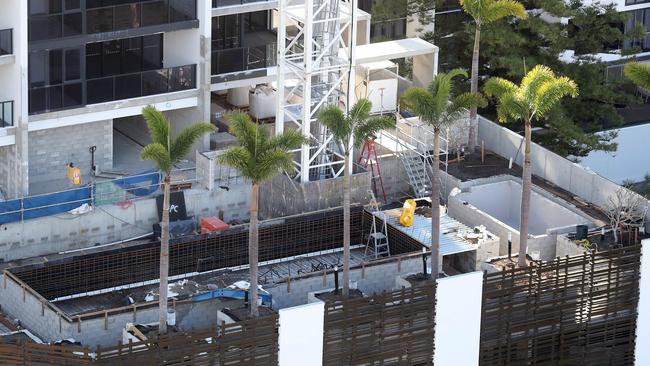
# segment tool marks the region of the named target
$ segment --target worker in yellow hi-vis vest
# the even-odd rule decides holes
[[[74,167],[74,163],[70,162],[67,167],[67,177],[72,185],[81,185],[81,176],[80,169],[76,167]]]

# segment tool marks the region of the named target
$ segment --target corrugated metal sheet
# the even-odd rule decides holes
[[[463,237],[464,233],[472,232],[471,228],[451,218],[446,214],[442,214],[440,226],[440,253],[442,256],[476,250],[479,244],[474,244]],[[399,222],[399,218],[401,214],[401,209],[397,208],[374,213],[380,220],[384,214],[388,224],[417,240],[426,246],[430,247],[431,243],[431,219],[417,214],[414,217],[412,226],[408,227],[402,226]]]

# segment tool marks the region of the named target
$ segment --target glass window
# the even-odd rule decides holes
[[[145,36],[143,39],[142,64],[143,70],[149,70],[158,69],[162,68],[162,60],[163,50],[162,46],[163,38],[161,33],[157,35]]]
[[[142,4],[142,26],[157,25],[162,24],[168,22],[168,4],[167,0],[162,1],[158,1],[149,3]]]
[[[122,50],[121,43],[119,40],[103,42],[103,55],[102,62],[103,66],[102,75],[104,76],[115,75],[121,73],[121,56]]]
[[[51,16],[46,16],[30,17],[29,22],[29,41],[43,40],[62,37],[62,15],[53,15]]]
[[[46,107],[46,89],[44,88],[29,89],[29,113],[36,113],[45,111]]]
[[[107,8],[101,9],[88,10],[86,14],[86,23],[87,21],[86,32],[89,33],[96,33],[112,31],[113,29],[113,8]]]
[[[49,73],[48,84],[60,84],[63,80],[63,55],[62,50],[53,50],[49,51]]]
[[[72,13],[68,14],[63,14],[63,22],[64,26],[63,31],[63,36],[71,36],[78,35],[82,33],[82,13]]]
[[[66,107],[78,106],[82,104],[82,85],[83,84],[79,83],[64,85],[63,90],[64,94],[63,95],[63,106]]]
[[[142,95],[150,95],[164,93],[168,91],[169,69],[165,69],[163,70],[159,70],[153,71],[143,72],[142,77],[142,81],[143,91]]]
[[[31,52],[29,56],[29,83],[30,87],[37,87],[46,85],[46,72],[48,55],[48,51],[37,51],[35,52]]]
[[[86,45],[86,78],[90,79],[100,77],[102,76],[102,43],[91,43]]]
[[[80,0],[65,0],[65,9],[68,10],[73,10],[80,9]]]
[[[115,8],[115,30],[120,30],[124,29],[137,28],[141,26],[141,8],[140,4],[132,4],[128,5],[119,6]]]
[[[115,99],[125,99],[130,98],[137,97],[141,96],[141,73],[133,74],[119,76],[115,77]]]
[[[123,64],[124,64],[123,71],[124,73],[137,72],[142,70],[142,39],[143,38],[139,37],[132,38],[123,40],[124,55]]]
[[[48,14],[52,14],[61,13],[62,10],[61,5],[61,0],[29,0],[29,15]]]
[[[190,0],[170,0],[170,21],[175,22],[186,21],[196,19],[196,1]]]
[[[65,50],[65,80],[68,81],[73,80],[77,80],[81,78],[81,69],[80,71],[81,63],[81,51],[78,49]]]
[[[92,104],[105,102],[109,101],[114,100],[113,91],[113,85],[114,77],[106,77],[108,78],[103,78],[91,80],[87,81],[86,87],[87,91],[87,104]]]
[[[62,85],[52,86],[46,88],[47,92],[46,91],[47,97],[47,109],[50,110],[59,109],[63,107],[63,96]]]

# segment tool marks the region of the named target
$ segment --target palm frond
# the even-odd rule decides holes
[[[483,9],[481,19],[483,24],[490,23],[505,17],[514,16],[522,19],[526,19],[526,12],[524,6],[520,2],[513,0],[499,0],[495,1],[488,1]]]
[[[552,109],[554,105],[564,97],[568,95],[574,98],[578,96],[578,86],[574,81],[566,77],[561,77],[549,81],[539,86],[539,87],[535,94],[533,114],[536,118],[541,118]]]
[[[204,134],[212,132],[214,128],[211,124],[203,122],[204,123],[197,123],[187,127],[181,131],[178,135],[172,142],[170,153],[170,158],[173,164],[175,164],[188,154],[189,151],[193,144]]]
[[[460,4],[463,10],[472,17],[476,21],[480,20],[482,11],[482,5],[484,2],[484,0],[459,0]]]
[[[248,150],[241,146],[236,146],[228,149],[222,154],[217,157],[217,161],[221,164],[229,166],[237,170],[245,177],[249,179],[253,179],[254,170],[251,166],[253,161],[251,154]]]
[[[487,106],[487,102],[485,98],[479,93],[464,93],[457,96],[452,100],[452,104],[449,108],[451,114],[462,109],[469,109],[473,107],[482,108]]]
[[[297,130],[286,130],[281,134],[277,136],[272,137],[268,142],[269,149],[291,150],[299,148],[303,144],[307,143],[309,140],[305,137]]]
[[[354,123],[360,121],[366,120],[369,116],[370,112],[372,108],[372,103],[367,99],[363,98],[358,100],[350,109],[349,113],[349,117]]]
[[[141,151],[140,156],[141,160],[150,160],[156,165],[159,170],[168,175],[170,174],[173,167],[172,162],[170,158],[169,151],[160,143],[155,142],[145,146]]]
[[[375,137],[382,130],[393,128],[395,127],[396,123],[395,117],[389,116],[383,116],[377,117],[369,118],[357,124],[354,133],[354,141],[356,148],[360,147],[362,143]]]
[[[153,142],[161,145],[169,151],[170,145],[170,122],[163,113],[159,111],[153,106],[149,105],[142,109],[142,114],[145,120]]]
[[[510,81],[502,78],[497,77],[493,77],[486,81],[485,85],[483,87],[484,92],[486,96],[498,98],[503,95],[507,93],[514,93],[517,89],[516,85]]]
[[[230,125],[230,133],[234,135],[239,144],[250,151],[254,151],[258,143],[259,135],[260,131],[253,122],[248,114],[240,111],[230,112],[224,113],[224,118]]]
[[[524,76],[520,85],[520,90],[524,97],[531,101],[535,99],[535,95],[540,87],[546,83],[556,79],[557,78],[553,70],[546,66],[542,65],[537,65]]]
[[[352,132],[352,127],[350,122],[341,109],[337,106],[333,105],[323,107],[319,112],[318,117],[319,122],[329,130],[338,142],[343,143],[349,140]]]
[[[510,119],[517,121],[528,119],[529,113],[529,105],[525,99],[520,98],[514,93],[507,93],[498,98],[497,112],[499,121],[503,123]]]
[[[293,158],[287,151],[279,149],[266,150],[265,152],[257,158],[255,166],[255,175],[252,179],[254,183],[260,183],[273,177],[283,171],[291,171],[293,168]]]
[[[406,90],[401,97],[400,102],[403,108],[419,116],[425,120],[429,120],[435,118],[434,113],[434,100],[432,95],[424,88],[413,87]]]
[[[647,90],[650,90],[650,67],[646,64],[642,64],[634,62],[633,63],[629,63],[624,66],[624,72],[625,76],[629,79],[635,84]]]

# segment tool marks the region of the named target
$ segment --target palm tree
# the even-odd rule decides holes
[[[515,16],[523,19],[527,17],[524,6],[520,2],[513,0],[459,0],[464,11],[474,19],[475,27],[475,35],[472,58],[471,77],[471,93],[478,93],[479,54],[481,30],[482,25],[491,23],[508,16]],[[473,106],[470,110],[470,122],[468,143],[469,151],[472,153],[477,145],[477,134],[476,130],[477,120],[477,108]]]
[[[307,141],[298,131],[290,130],[276,136],[270,137],[269,131],[263,126],[253,123],[249,115],[242,112],[229,112],[224,115],[225,120],[231,124],[230,131],[235,137],[240,146],[231,147],[217,158],[219,162],[238,170],[242,176],[250,180],[252,185],[249,232],[250,300],[250,317],[257,317],[259,313],[257,308],[258,292],[258,215],[259,185],[283,171],[291,171],[293,167],[293,159],[289,150],[295,149]]]
[[[431,219],[432,223],[431,236],[431,263],[432,275],[434,282],[439,272],[438,264],[439,252],[440,222],[440,173],[439,169],[440,133],[443,129],[451,125],[458,120],[467,108],[487,105],[484,99],[479,93],[464,93],[454,97],[454,91],[453,78],[460,76],[467,77],[466,71],[459,69],[454,69],[446,73],[437,74],[427,89],[421,88],[409,88],[403,94],[401,100],[403,107],[419,116],[420,120],[432,127],[434,131],[433,160],[431,172]]]
[[[523,169],[520,223],[520,245],[518,259],[518,266],[523,267],[527,266],[526,261],[530,200],[532,183],[531,146],[531,130],[533,121],[541,119],[564,97],[568,95],[574,98],[578,96],[578,88],[575,82],[569,78],[556,76],[552,70],[546,66],[538,65],[525,75],[520,85],[516,85],[510,81],[500,78],[493,78],[487,81],[484,87],[485,95],[497,98],[497,110],[499,121],[504,122],[509,119],[523,122],[525,127],[525,148]]]
[[[213,131],[212,125],[208,123],[196,123],[184,129],[173,139],[171,135],[171,127],[170,122],[165,115],[151,106],[143,107],[142,114],[146,122],[153,142],[142,149],[140,156],[141,160],[151,160],[164,175],[164,181],[161,232],[160,271],[159,310],[159,334],[165,334],[167,330],[167,304],[169,257],[169,212],[170,178],[171,172],[174,166],[189,153],[192,146],[203,134]]]
[[[624,72],[625,76],[631,80],[636,85],[647,90],[650,90],[650,65],[633,62],[625,65],[624,68]]]
[[[321,124],[329,130],[337,144],[341,146],[344,156],[343,208],[344,212],[344,237],[343,241],[344,247],[343,286],[343,296],[349,296],[350,246],[350,176],[349,172],[350,162],[350,156],[353,146],[360,147],[362,142],[372,139],[378,132],[395,126],[395,119],[391,117],[368,117],[373,104],[367,99],[359,99],[355,105],[351,107],[348,113],[344,114],[338,106],[332,105],[324,107],[318,114],[318,118]]]

